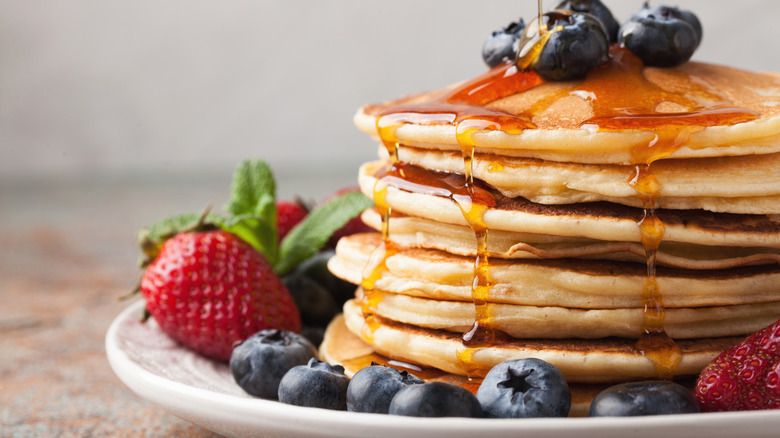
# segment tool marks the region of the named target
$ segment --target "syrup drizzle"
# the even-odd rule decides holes
[[[496,201],[489,192],[479,187],[472,174],[472,164],[475,158],[476,135],[495,130],[515,135],[536,127],[532,120],[554,102],[568,95],[580,96],[590,104],[594,116],[581,124],[580,128],[592,131],[642,130],[654,133],[652,141],[634,145],[631,152],[637,171],[629,182],[642,200],[643,216],[637,222],[646,254],[647,276],[641,297],[644,308],[643,330],[635,349],[652,360],[660,377],[671,378],[681,357],[679,347],[665,334],[663,298],[655,277],[656,254],[664,233],[664,224],[655,213],[660,187],[651,170],[652,163],[673,153],[688,142],[690,136],[708,126],[731,125],[757,119],[756,112],[731,106],[728,99],[690,81],[693,90],[690,95],[667,92],[645,78],[641,61],[627,50],[612,46],[609,60],[593,69],[583,81],[570,89],[541,100],[522,113],[514,114],[485,107],[489,103],[530,89],[544,83],[543,79],[527,68],[542,49],[550,34],[559,29],[545,29],[540,9],[538,26],[528,25],[522,39],[517,63],[508,62],[437,97],[423,103],[394,106],[381,111],[376,120],[377,131],[392,162],[378,171],[374,199],[382,219],[382,242],[372,254],[363,276],[363,312],[367,322],[363,337],[370,339],[378,325],[370,313],[377,302],[374,285],[386,268],[386,259],[399,250],[389,241],[389,221],[391,210],[386,201],[387,187],[449,198],[459,206],[464,218],[474,231],[477,249],[471,297],[475,307],[475,320],[471,329],[463,335],[464,350],[458,350],[457,355],[469,375],[481,373],[472,357],[478,350],[498,341],[490,326],[490,267],[488,249],[488,232],[483,215]],[[440,173],[435,179],[426,178],[399,160],[397,130],[405,124],[454,126],[464,162],[464,176]],[[677,104],[685,112],[665,113],[656,110],[662,102]]]

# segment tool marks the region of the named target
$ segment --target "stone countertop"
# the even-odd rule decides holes
[[[105,355],[104,338],[110,323],[129,303],[117,300],[133,288],[139,277],[134,232],[143,225],[166,215],[190,210],[197,211],[213,200],[217,206],[226,200],[224,185],[202,181],[194,183],[136,184],[99,181],[72,183],[54,181],[46,184],[0,184],[0,295],[0,347],[3,357],[0,364],[0,435],[9,437],[70,436],[145,436],[209,437],[215,434],[171,415],[140,398],[121,382],[111,369]]]

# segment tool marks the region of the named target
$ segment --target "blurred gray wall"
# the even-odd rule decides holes
[[[42,178],[228,174],[243,157],[262,156],[282,175],[327,175],[352,183],[358,164],[375,156],[375,145],[353,127],[351,118],[359,105],[438,87],[485,72],[480,55],[481,44],[490,32],[522,16],[529,19],[536,15],[536,0],[463,1],[459,0],[334,1],[76,0],[0,0],[0,181]],[[780,1],[774,0],[678,0],[673,3],[696,12],[704,24],[705,38],[694,59],[758,70],[780,71]],[[643,1],[606,0],[620,22],[625,20]],[[558,0],[547,0],[544,8],[552,8]]]

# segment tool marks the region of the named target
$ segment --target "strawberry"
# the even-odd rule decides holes
[[[360,218],[359,213],[353,217],[342,227],[333,233],[327,244],[327,248],[334,248],[340,238],[354,234],[373,231],[370,227],[365,224]],[[342,196],[349,193],[360,193],[359,187],[355,186],[351,186],[339,190],[325,199],[323,202],[327,202],[331,199],[338,196]]]
[[[749,336],[743,341],[716,357],[701,373],[696,384],[695,393],[702,411],[725,411],[771,409],[780,409],[780,319],[773,324]]]
[[[370,205],[370,200],[361,194],[346,194],[314,209],[283,237],[279,237],[277,223],[288,221],[279,219],[275,194],[275,181],[268,165],[260,160],[247,160],[236,169],[231,187],[231,198],[225,208],[230,214],[226,216],[208,212],[202,215],[186,214],[173,216],[143,229],[138,237],[145,257],[141,262],[145,270],[138,288],[146,300],[147,314],[153,316],[162,330],[183,345],[207,356],[220,360],[228,360],[234,343],[244,340],[256,332],[266,328],[298,331],[301,327],[300,316],[293,300],[280,278],[322,249],[333,232]]]
[[[280,241],[288,234],[290,230],[304,219],[308,213],[308,208],[300,201],[293,202],[285,201],[279,201],[276,203],[277,213],[277,231]]]
[[[291,296],[262,254],[241,239],[222,230],[203,232],[182,232],[165,242],[156,258],[147,266],[141,281],[141,291],[146,301],[146,308],[164,332],[183,345],[206,356],[223,361],[229,360],[234,344],[263,329],[272,328],[299,331],[301,326],[300,316]]]

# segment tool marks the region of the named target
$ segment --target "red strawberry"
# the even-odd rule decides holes
[[[773,324],[749,336],[743,341],[716,357],[700,374],[695,389],[695,394],[703,411],[725,411],[771,409],[780,409],[780,319]]]
[[[373,231],[370,227],[363,223],[359,215],[359,214],[352,218],[341,228],[333,233],[328,242],[326,247],[334,248],[340,238],[350,235],[360,233]],[[344,188],[327,197],[323,202],[327,202],[335,197],[354,192],[359,192],[360,188],[356,186]]]
[[[303,220],[308,215],[308,208],[300,202],[295,202],[279,201],[276,203],[277,213],[277,231],[280,241],[288,234],[290,230]]]
[[[142,278],[140,289],[146,301],[146,307],[164,332],[185,346],[204,355],[223,361],[229,360],[234,344],[263,329],[270,328],[298,331],[301,327],[300,316],[291,296],[262,254],[234,235],[221,230],[202,232],[182,232],[165,241],[158,255],[147,267]]]

